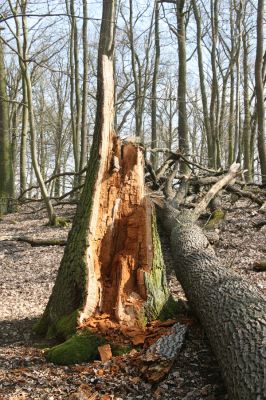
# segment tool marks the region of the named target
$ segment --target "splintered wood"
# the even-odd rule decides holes
[[[150,271],[152,263],[151,205],[144,192],[144,160],[142,150],[136,146],[130,143],[123,145],[114,137],[113,144],[108,150],[108,155],[103,156],[106,161],[105,165],[100,168],[101,174],[93,198],[94,200],[88,239],[90,245],[87,252],[88,276],[88,285],[87,290],[90,295],[81,316],[81,322],[90,324],[102,314],[108,314],[110,318],[104,319],[99,323],[103,325],[107,320],[117,321],[124,329],[137,326],[140,314],[147,297],[144,279],[144,271]]]

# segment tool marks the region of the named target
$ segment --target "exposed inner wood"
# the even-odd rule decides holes
[[[142,151],[131,143],[122,145],[114,136],[113,144],[110,148],[105,167],[100,182],[96,189],[98,192],[95,198],[99,199],[98,207],[93,207],[90,230],[88,235],[89,247],[87,255],[89,268],[88,273],[88,293],[93,293],[89,297],[84,311],[83,318],[96,316],[102,313],[109,315],[111,319],[117,321],[121,325],[129,327],[137,326],[143,303],[147,299],[144,281],[144,271],[150,271],[152,263],[151,205],[144,192],[144,160]]]

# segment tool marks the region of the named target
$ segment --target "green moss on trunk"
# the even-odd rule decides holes
[[[162,253],[160,240],[158,232],[155,212],[153,209],[152,218],[152,233],[153,253],[153,257],[152,270],[144,274],[146,290],[147,292],[147,299],[145,305],[145,314],[148,321],[154,320],[158,318],[163,308],[165,308],[167,303],[170,296],[166,278],[166,272]]]
[[[56,364],[63,365],[67,365],[85,362],[91,361],[96,359],[99,357],[98,352],[98,346],[106,343],[105,339],[99,336],[93,334],[88,330],[84,330],[77,333],[71,337],[63,343],[53,347],[46,353],[46,357],[47,361],[52,362]]]

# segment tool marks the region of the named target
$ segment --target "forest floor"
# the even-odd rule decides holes
[[[46,362],[42,348],[45,344],[32,334],[32,328],[37,319],[42,313],[49,298],[64,249],[62,246],[43,246],[33,247],[27,243],[9,239],[21,236],[49,239],[56,238],[66,239],[70,227],[58,228],[48,227],[44,211],[36,211],[40,205],[32,207],[26,206],[21,207],[18,213],[7,215],[0,222],[0,267],[1,277],[0,288],[1,292],[0,313],[0,399],[45,399],[50,400],[71,399],[133,400],[137,399],[216,400],[226,400],[227,396],[218,365],[209,347],[208,342],[200,325],[195,318],[191,316],[185,343],[170,373],[159,383],[153,385],[145,381],[132,361],[135,355],[134,351],[125,356],[115,357],[104,364],[99,361],[85,364],[69,366],[58,366]],[[224,205],[226,210],[226,217],[216,229],[220,241],[215,245],[217,253],[228,267],[236,270],[262,291],[266,296],[266,272],[253,272],[253,262],[266,260],[266,224],[261,228],[255,227],[258,222],[265,220],[266,214],[259,212],[259,207],[246,201],[240,200],[232,206],[226,197]],[[185,299],[184,294],[172,271],[172,263],[167,239],[163,236],[162,243],[166,263],[168,267],[168,277],[171,290],[174,295]],[[57,211],[63,216],[72,219],[74,212],[74,206],[66,206]]]

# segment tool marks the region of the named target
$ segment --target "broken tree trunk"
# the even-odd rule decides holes
[[[265,358],[266,302],[261,292],[240,276],[228,269],[216,255],[202,231],[195,223],[199,215],[197,211],[202,210],[203,201],[200,207],[197,207],[196,214],[190,211],[179,212],[167,204],[159,213],[163,225],[171,237],[171,247],[175,262],[175,272],[183,287],[191,305],[203,326],[222,370],[231,400],[256,400],[265,398],[266,394],[265,377]]]
[[[74,332],[76,325],[95,326],[100,317],[99,324],[102,332],[104,323],[107,329],[112,326],[119,329],[124,333],[135,331],[139,333],[145,326],[147,322],[156,319],[164,313],[170,299],[167,285],[164,265],[156,225],[156,220],[152,203],[144,192],[144,160],[142,150],[131,144],[121,145],[114,136],[107,153],[100,161],[105,163],[100,176],[98,172],[97,185],[94,190],[92,199],[85,197],[86,183],[60,267],[53,291],[39,326],[39,332],[65,337]],[[92,207],[89,215],[88,206]]]
[[[105,0],[103,7],[103,16],[99,49],[98,72],[98,100],[94,138],[84,187],[52,293],[42,318],[35,329],[40,333],[65,337],[74,332],[78,324],[92,326],[91,320],[100,320],[101,331],[105,322],[107,326],[118,326],[123,332],[142,329],[148,321],[158,318],[168,301],[169,297],[159,239],[157,232],[155,215],[152,205],[144,191],[144,157],[141,149],[130,143],[122,145],[113,133],[114,88],[113,75],[113,44],[115,11],[114,2]],[[95,357],[95,349],[99,344],[96,339],[93,343],[91,355]],[[72,346],[73,340],[65,344]],[[61,354],[68,350],[64,347]],[[52,361],[57,361],[50,355]],[[82,342],[88,339],[83,337]]]

